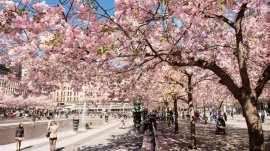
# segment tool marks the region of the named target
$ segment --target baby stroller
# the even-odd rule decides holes
[[[225,120],[222,118],[218,118],[216,122],[216,134],[221,134],[225,135],[226,134],[225,127],[226,127]]]

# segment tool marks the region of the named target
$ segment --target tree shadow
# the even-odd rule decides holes
[[[111,137],[110,139],[106,139],[110,142],[106,145],[102,144],[91,146],[82,146],[76,149],[79,151],[108,151],[121,150],[136,151],[140,151],[141,149],[143,137],[143,135],[137,133],[132,129],[127,132],[127,133],[119,135],[111,135]]]
[[[32,146],[28,146],[20,149],[23,150],[28,149],[34,147]]]
[[[196,138],[198,151],[199,150],[205,151],[212,150],[232,151],[239,150],[249,150],[248,146],[249,144],[248,130],[244,128],[238,128],[227,125],[226,130],[226,135],[216,135],[215,131],[217,126],[213,123],[204,124],[202,123],[196,123]],[[167,123],[163,122],[158,122],[158,131],[160,131],[165,140],[164,144],[168,143],[167,144],[170,148],[171,151],[177,150],[178,151],[182,151],[191,150],[187,147],[191,145],[190,132],[190,124],[188,120],[179,120],[179,134],[174,134],[174,125],[168,127]],[[268,142],[270,146],[270,136],[269,138],[270,131],[264,131],[266,149]]]

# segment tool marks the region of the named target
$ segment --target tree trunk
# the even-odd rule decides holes
[[[169,108],[170,107],[166,106],[166,121],[168,125],[169,128],[170,126],[171,122],[170,124],[171,120],[169,117],[170,116],[169,113],[170,115]]]
[[[165,107],[164,121],[166,121],[167,123],[169,110],[168,106],[168,102],[166,101],[164,101]]]
[[[223,102],[224,101],[221,101],[219,107],[220,111],[221,110]]]
[[[257,103],[253,103],[258,101],[256,100],[247,100],[242,102],[246,102],[240,105],[242,105],[242,106],[246,121],[248,129],[249,137],[249,143],[250,151],[263,151],[265,150],[264,141],[264,137],[262,128],[262,124],[259,116],[257,110],[257,106],[256,108]]]
[[[191,119],[191,149],[197,149],[196,142],[196,130],[195,125],[196,127],[194,117],[192,121]]]
[[[196,149],[197,148],[196,145],[196,133],[195,122],[194,111],[193,104],[191,101],[189,104],[189,109],[190,121],[191,127],[190,125],[191,140],[191,147],[192,149]]]
[[[206,111],[205,105],[203,105],[204,109],[204,116],[205,124],[207,124]]]
[[[190,133],[191,131],[191,147],[192,149],[196,149],[197,148],[196,145],[196,134],[195,136],[196,132],[195,125],[194,108],[193,103],[192,92],[191,94],[192,90],[192,83],[191,85],[192,75],[190,74],[186,74],[188,78],[188,109],[190,118],[191,126]]]
[[[178,116],[177,105],[177,99],[174,100],[174,105],[175,119],[175,134],[178,134],[179,132],[178,120]]]

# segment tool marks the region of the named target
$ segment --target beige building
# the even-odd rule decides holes
[[[50,94],[50,98],[55,102],[59,103],[72,104],[79,104],[84,101],[82,100],[83,92],[77,92],[73,90],[72,89],[70,85],[71,84],[66,83],[64,84],[60,87],[60,89],[55,91]]]
[[[50,98],[55,102],[60,103],[67,105],[78,104],[82,104],[85,102],[98,104],[102,104],[107,98],[108,100],[108,94],[106,93],[102,93],[100,88],[101,86],[100,84],[84,86],[83,87],[81,91],[74,91],[69,83],[66,83],[61,86],[60,85],[60,89],[55,91],[50,94]]]
[[[20,87],[20,83],[17,81],[13,81],[9,80],[7,76],[8,76],[9,73],[14,72],[15,72],[16,76],[18,79],[19,80],[20,80],[21,74],[21,67],[18,67],[6,68],[4,65],[0,64],[0,93],[9,93],[14,94],[18,93]]]
[[[13,82],[9,80],[5,77],[1,77],[0,80],[0,92],[3,93],[9,93],[14,94],[18,92],[20,86],[19,82]]]

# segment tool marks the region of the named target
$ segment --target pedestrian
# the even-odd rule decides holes
[[[94,127],[93,123],[91,121],[89,124],[89,129],[93,129]]]
[[[227,121],[227,115],[225,111],[223,115],[224,116],[224,120]]]
[[[55,151],[57,138],[57,131],[59,127],[56,121],[52,121],[51,124],[51,126],[49,128],[50,135],[49,136],[50,150],[51,151]]]
[[[78,132],[76,131],[78,131],[79,123],[79,116],[77,112],[76,112],[73,118],[73,127],[74,131]]]
[[[35,127],[36,117],[36,116],[33,112],[32,117],[33,124]]]
[[[108,116],[109,118],[107,111],[104,116],[105,118],[105,123],[108,123]]]
[[[183,110],[182,113],[182,119],[185,119],[185,114]]]
[[[21,143],[24,137],[24,130],[23,125],[21,122],[16,130],[15,136],[16,146],[16,151],[20,151],[21,149],[20,150],[21,146]]]
[[[65,114],[65,118],[68,119],[68,114],[66,110]]]
[[[120,119],[121,121],[121,126],[120,127],[124,129],[125,127],[125,119],[123,115],[122,115]]]
[[[261,110],[261,119],[262,123],[264,123],[266,114],[266,111],[265,110]]]

